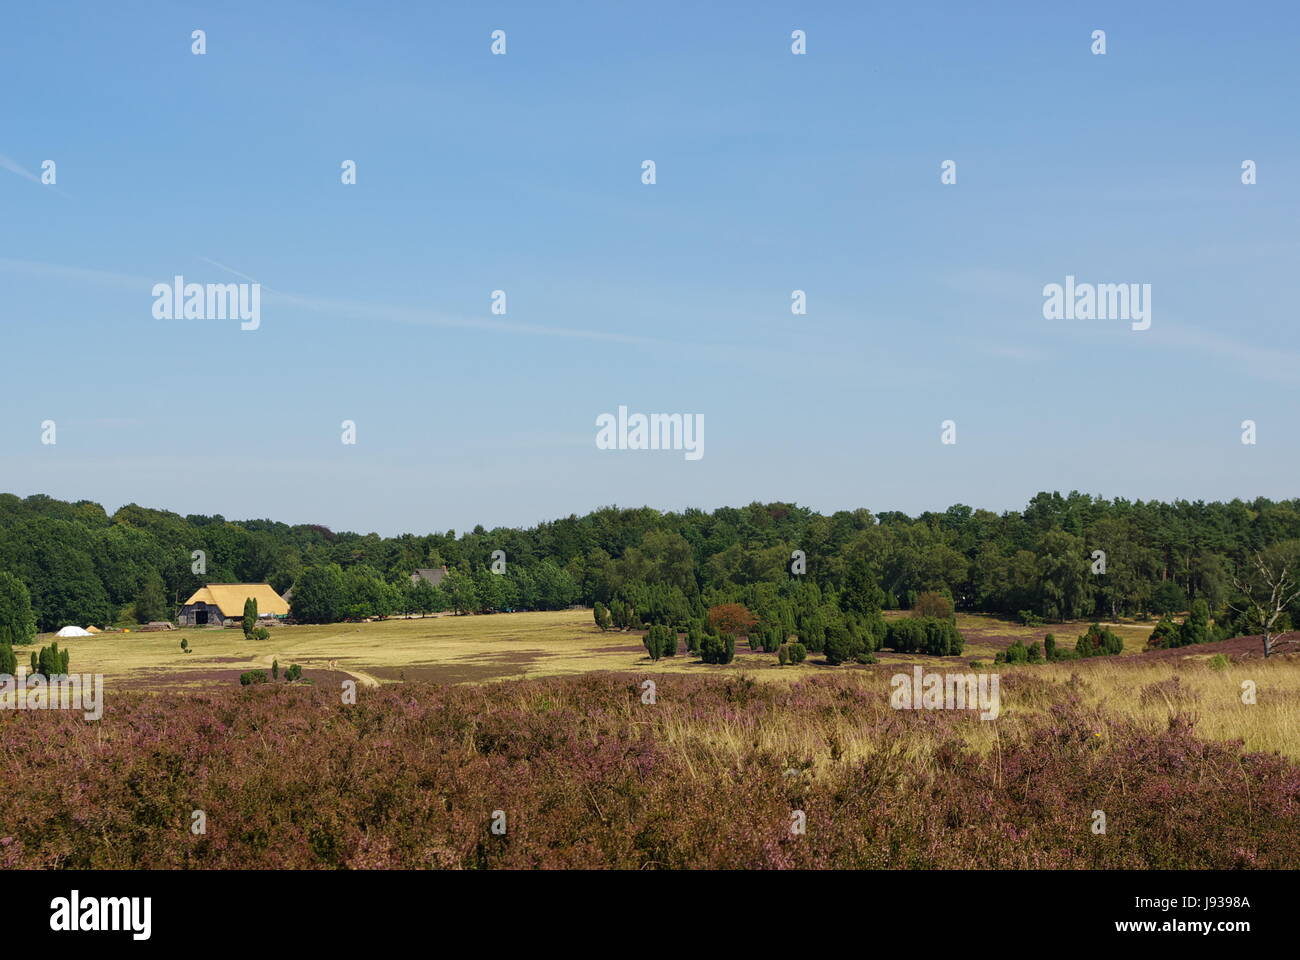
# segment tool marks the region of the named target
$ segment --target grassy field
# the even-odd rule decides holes
[[[933,670],[967,669],[975,659],[991,670],[993,655],[1018,637],[1027,643],[1052,632],[1067,647],[1087,626],[1081,623],[1027,627],[985,615],[960,614],[957,621],[968,643],[962,657],[938,658],[879,653],[880,665],[828,667],[815,654],[803,665],[780,667],[774,655],[751,651],[745,642],[738,643],[736,661],[725,667],[707,665],[682,653],[654,664],[646,657],[639,632],[600,632],[592,623],[589,611],[558,611],[273,628],[268,641],[247,641],[240,630],[215,628],[107,635],[67,641],[74,671],[104,674],[107,691],[163,692],[235,686],[242,671],[299,663],[312,684],[332,687],[351,676],[364,686],[403,682],[472,683],[610,672],[646,677],[677,675],[739,677],[786,683],[830,674],[854,677],[867,689],[884,688],[899,665],[922,664]],[[1150,624],[1113,624],[1126,641],[1124,656],[1020,667],[998,666],[1002,676],[1026,675],[1064,684],[1077,674],[1073,689],[1081,704],[1124,715],[1154,730],[1162,728],[1177,712],[1198,717],[1198,735],[1219,740],[1241,740],[1247,750],[1275,751],[1300,760],[1300,661],[1295,656],[1248,660],[1212,670],[1206,647],[1191,648],[1181,660],[1140,657]],[[1023,714],[1041,710],[1032,697],[1008,697],[1000,724],[972,724],[963,734],[977,750],[994,749],[998,737]],[[836,730],[836,740],[849,757],[870,749],[852,729]],[[1241,703],[1242,683],[1257,685],[1257,704]],[[784,744],[816,756],[826,747]],[[178,646],[184,636],[194,651],[185,655]],[[781,738],[781,731],[766,731],[763,736]]]
[[[773,654],[755,653],[741,640],[734,663],[720,669],[681,654],[653,665],[647,658],[639,632],[600,632],[585,609],[458,617],[448,616],[320,626],[306,625],[275,627],[267,641],[247,641],[239,629],[204,628],[148,633],[118,633],[65,641],[78,671],[104,674],[106,679],[133,687],[182,687],[227,682],[247,670],[268,668],[274,659],[284,666],[297,662],[307,671],[350,674],[365,683],[411,680],[454,683],[579,674],[593,671],[754,672],[762,679],[793,680],[828,670],[814,658],[803,665],[780,668]],[[989,616],[960,614],[957,622],[968,643],[963,656],[936,661],[958,663],[975,659],[988,660],[1018,637],[1027,643],[1054,631],[1063,646],[1070,646],[1087,625],[1061,624],[1030,628]],[[1141,650],[1151,625],[1120,624],[1114,628],[1125,638],[1127,653]],[[936,662],[935,658],[882,653],[882,663]],[[193,652],[185,655],[178,645],[186,637]]]

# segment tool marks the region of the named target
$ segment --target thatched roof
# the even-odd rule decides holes
[[[234,619],[242,617],[245,600],[251,596],[256,602],[259,616],[264,615],[288,616],[289,605],[268,583],[256,584],[210,584],[196,591],[186,602],[186,606],[200,602],[210,604],[220,609],[224,617]]]

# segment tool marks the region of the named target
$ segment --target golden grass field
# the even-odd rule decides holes
[[[866,687],[885,688],[896,666],[921,662],[936,670],[968,669],[972,660],[991,670],[993,655],[1019,635],[1026,643],[1054,632],[1060,645],[1069,647],[1087,625],[1079,623],[1026,627],[990,616],[960,614],[957,623],[968,641],[963,656],[952,659],[879,653],[880,665],[829,667],[815,654],[803,665],[779,667],[773,654],[756,653],[739,641],[735,662],[725,667],[707,665],[685,654],[653,663],[646,657],[639,632],[599,632],[587,611],[567,611],[398,619],[367,623],[274,627],[267,641],[246,640],[240,629],[203,628],[151,633],[116,633],[66,641],[74,672],[104,674],[106,689],[170,690],[233,685],[243,671],[299,663],[307,679],[318,684],[336,683],[351,676],[365,686],[406,680],[465,683],[610,671],[648,677],[667,674],[746,676],[758,681],[786,682],[833,673],[852,675]],[[1081,701],[1162,730],[1172,712],[1184,711],[1198,716],[1197,732],[1205,738],[1242,740],[1248,750],[1276,751],[1300,760],[1300,658],[1289,656],[1246,660],[1213,670],[1204,651],[1171,661],[1132,656],[1142,650],[1151,624],[1113,624],[1126,642],[1125,656],[1016,667],[998,665],[1001,675],[1020,672],[1063,684],[1077,673]],[[761,731],[782,753],[824,755],[831,736],[846,758],[874,749],[848,723],[840,730],[832,723],[817,729]],[[970,726],[971,742],[990,750],[1024,712],[1042,709],[1029,695],[1004,697],[999,721]],[[1182,694],[1175,703],[1159,694],[1142,699],[1143,688],[1178,675]],[[1241,703],[1243,681],[1257,685],[1257,704]],[[790,738],[813,738],[818,743],[785,743]],[[725,736],[710,749],[728,751]],[[181,637],[188,639],[192,653],[180,651]],[[736,735],[752,739],[753,731],[736,731]]]

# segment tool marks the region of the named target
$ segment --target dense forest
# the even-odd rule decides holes
[[[207,582],[269,582],[278,592],[294,591],[294,617],[316,621],[445,609],[468,613],[618,603],[643,612],[639,623],[683,621],[718,603],[740,602],[767,620],[787,620],[793,628],[813,610],[876,616],[881,609],[913,608],[922,593],[943,594],[958,609],[1058,619],[1100,618],[1186,610],[1200,599],[1217,620],[1227,618],[1234,592],[1233,577],[1260,549],[1286,547],[1300,539],[1300,500],[1165,503],[1102,499],[1075,492],[1037,494],[1023,510],[997,513],[962,505],[914,516],[861,509],[825,515],[784,502],[678,513],[608,507],[527,528],[386,537],[331,531],[328,527],[174,513],[127,504],[110,516],[99,504],[0,494],[0,570],[25,584],[38,628],[170,618],[191,592]],[[445,565],[451,570],[440,589],[411,585],[412,570]]]

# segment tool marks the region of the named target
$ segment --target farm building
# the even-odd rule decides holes
[[[182,626],[218,625],[242,620],[245,602],[250,596],[256,601],[259,617],[269,616],[282,617],[289,615],[289,605],[268,583],[255,584],[210,584],[197,590],[182,607],[178,619]]]
[[[438,568],[418,568],[411,576],[411,580],[412,584],[417,584],[421,579],[425,580],[435,587],[439,586],[442,580],[448,572],[448,568],[445,565]]]

